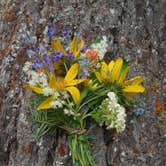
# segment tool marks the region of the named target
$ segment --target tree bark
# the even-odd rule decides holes
[[[0,7],[0,84],[0,165],[19,166],[59,166],[57,165],[72,166],[68,153],[67,136],[64,132],[58,130],[53,134],[48,134],[42,138],[40,142],[36,142],[34,138],[34,126],[30,118],[29,107],[30,95],[22,89],[23,82],[22,69],[24,62],[28,59],[25,53],[26,47],[18,40],[25,31],[32,31],[40,40],[43,30],[50,21],[59,28],[68,28],[71,38],[75,35],[78,35],[88,42],[92,41],[97,38],[101,38],[104,34],[109,40],[109,55],[111,59],[121,56],[129,61],[131,65],[130,76],[141,75],[145,78],[146,93],[137,99],[145,104],[145,114],[139,117],[134,116],[130,111],[126,130],[122,134],[117,135],[96,126],[91,127],[90,132],[96,136],[95,140],[91,142],[93,153],[99,166],[129,166],[133,165],[140,166],[162,166],[166,165],[166,143],[165,139],[166,133],[166,126],[160,116],[156,114],[155,102],[159,99],[165,108],[166,108],[166,71],[166,0],[26,0],[0,0]]]

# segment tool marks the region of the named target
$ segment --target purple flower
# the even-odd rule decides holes
[[[39,49],[36,47],[35,46],[34,50],[37,54],[38,53]]]
[[[50,57],[47,55],[43,56],[44,63],[45,62],[48,66],[50,63]]]
[[[64,37],[68,35],[68,33],[67,29],[65,29],[61,31],[61,36]]]
[[[85,45],[81,48],[81,52],[85,52],[87,49],[87,45]]]
[[[56,56],[59,56],[61,53],[58,49],[55,53]]]
[[[27,51],[26,49],[26,54],[30,57],[34,55],[35,53],[35,52],[29,49]]]
[[[57,56],[60,58],[64,57],[64,55],[65,54],[61,53]]]
[[[135,107],[133,110],[133,111],[136,116],[140,116],[144,114],[145,113],[145,109],[140,107]]]
[[[72,53],[69,53],[67,56],[68,60],[72,60],[74,58]]]
[[[57,62],[60,58],[54,54],[53,53],[52,60],[53,63]]]
[[[54,67],[50,64],[49,66],[48,64],[48,68],[49,72],[53,72],[54,71]]]
[[[48,27],[48,36],[50,36],[50,37],[54,35],[55,35],[56,31],[54,27],[53,28],[52,24],[49,24]]]
[[[55,56],[59,57],[57,58],[61,58],[65,55],[62,53],[61,53],[58,49],[55,53]]]
[[[44,45],[43,44],[39,44],[39,50],[41,54],[44,54],[46,51],[46,49]]]
[[[38,58],[34,64],[33,64],[32,68],[36,70],[36,69],[44,67],[43,66],[43,64],[42,63]]]
[[[83,66],[87,65],[88,63],[88,61],[86,60],[82,60],[80,65]]]
[[[90,74],[88,68],[83,68],[83,75],[82,73],[81,78],[87,78]]]

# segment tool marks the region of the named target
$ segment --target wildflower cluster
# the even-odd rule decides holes
[[[85,44],[85,42],[76,37],[71,40],[70,44],[64,44],[68,38],[65,37],[69,35],[67,29],[59,30],[55,29],[53,25],[49,24],[45,31],[48,33],[39,42],[35,36],[28,36],[28,40],[25,40],[28,46],[26,53],[30,59],[25,64],[23,70],[26,75],[27,81],[23,87],[32,91],[34,111],[32,111],[32,116],[39,125],[38,131],[36,135],[38,138],[52,129],[57,128],[61,128],[65,130],[70,134],[69,139],[69,144],[74,166],[78,165],[87,166],[94,165],[94,161],[91,155],[87,132],[87,120],[91,118],[95,119],[98,124],[105,126],[108,130],[113,128],[120,132],[124,131],[127,117],[126,111],[132,104],[132,98],[135,94],[144,92],[144,87],[140,84],[144,81],[140,75],[127,80],[125,80],[130,66],[120,57],[107,63],[104,61],[104,57],[107,51],[108,44],[105,35],[102,39],[90,44]]]
[[[105,123],[105,124],[107,127],[107,129],[116,129],[117,132],[121,132],[124,131],[126,124],[126,116],[125,108],[119,104],[118,103],[116,95],[114,92],[110,92],[106,94],[108,97],[102,101],[101,105],[98,107],[96,111],[97,115],[95,113],[95,111],[93,117],[97,116],[99,116],[95,118],[101,126],[102,125]],[[97,113],[100,112],[100,114]]]

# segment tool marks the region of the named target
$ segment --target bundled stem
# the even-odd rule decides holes
[[[75,134],[74,135],[70,135],[69,138],[69,143],[70,153],[72,157],[73,162],[73,166],[94,166],[95,164],[93,157],[92,157],[90,145],[88,140],[88,136],[85,134],[81,135]]]

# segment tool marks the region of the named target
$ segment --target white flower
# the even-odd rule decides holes
[[[40,74],[35,71],[31,70],[30,69],[27,73],[29,80],[29,84],[35,86],[35,85],[39,85],[44,88],[45,87],[49,86],[48,85],[47,75],[43,73],[40,73]]]
[[[107,51],[108,43],[107,45],[107,40],[106,35],[105,37],[104,35],[102,40],[99,40],[101,41],[97,43],[93,43],[90,47],[92,49],[96,51],[98,51],[98,56],[100,61],[101,60],[103,59],[105,54]]]
[[[69,94],[65,91],[62,91],[61,94],[62,94],[64,99],[65,99],[69,98]]]
[[[32,63],[28,61],[24,64],[23,71],[23,72],[28,73],[28,70],[29,72],[32,68]]]
[[[107,93],[108,98],[109,96],[110,102],[111,102],[115,104],[116,102],[117,104],[117,98],[115,93],[114,92],[111,92]]]
[[[65,114],[69,115],[73,115],[74,114],[73,111],[70,110],[65,108],[64,110],[63,110]]]
[[[56,91],[55,90],[53,94],[54,98],[57,98],[61,95]]]
[[[52,88],[46,87],[42,90],[44,91],[44,95],[47,96],[51,95],[55,92],[51,89]]]
[[[51,106],[54,108],[62,108],[63,106],[63,105],[60,101],[56,100],[56,101],[51,102]]]
[[[118,103],[116,95],[114,92],[110,92],[106,95],[109,97],[104,100],[107,104],[104,117],[106,118],[105,123],[107,125],[107,129],[115,128],[118,131],[116,132],[121,132],[125,129],[126,123],[125,125],[126,121],[126,117],[125,108]]]
[[[38,84],[40,84],[40,86],[44,87],[48,86],[47,75],[43,73],[40,73],[38,77]]]
[[[101,63],[97,63],[96,68],[99,69],[100,69],[101,65]]]
[[[38,83],[39,75],[34,71],[32,70],[27,73],[29,75],[27,76],[31,78],[30,79],[29,84],[34,86]]]
[[[69,114],[70,112],[70,110],[65,108],[64,110],[63,110],[65,114]]]

